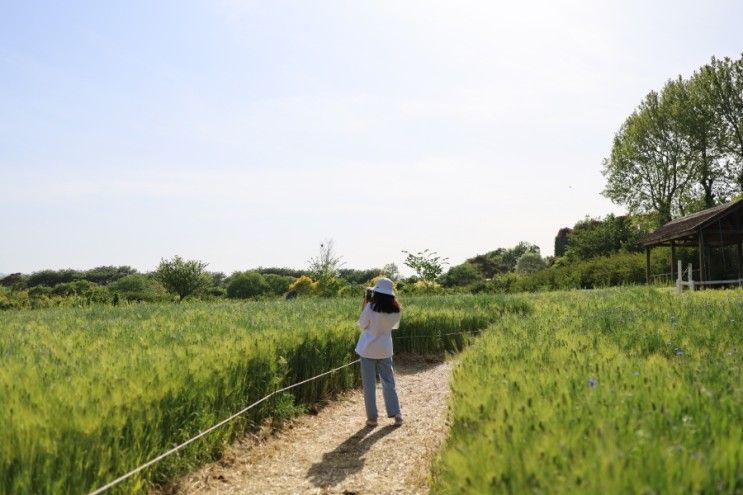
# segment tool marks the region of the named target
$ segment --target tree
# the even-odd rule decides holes
[[[229,277],[226,290],[228,298],[233,298],[244,299],[257,297],[265,294],[271,292],[271,287],[263,276],[259,273],[252,271],[238,272]]]
[[[388,263],[381,269],[380,273],[386,277],[396,282],[400,277],[399,269],[395,263]]]
[[[718,144],[721,151],[728,156],[728,169],[732,180],[736,181],[739,191],[743,191],[743,54],[739,60],[733,60],[727,57],[720,60],[714,57],[693,76],[707,104],[711,106],[719,123],[719,135]]]
[[[604,160],[603,174],[607,179],[607,185],[602,194],[616,203],[625,205],[631,213],[646,212],[656,212],[660,224],[668,222],[679,209],[679,199],[689,194],[690,189],[697,177],[697,167],[688,160],[689,151],[682,127],[674,112],[678,111],[679,103],[672,91],[661,95],[652,90],[645,98],[637,110],[628,117],[615,137],[610,157]]]
[[[27,287],[29,288],[42,285],[52,287],[58,284],[69,282],[82,278],[82,274],[75,270],[67,269],[58,271],[52,270],[44,270],[32,273],[28,278],[26,282]]]
[[[522,275],[530,275],[538,272],[546,268],[546,263],[540,255],[541,254],[531,251],[525,253],[518,259],[516,267],[516,272]]]
[[[296,278],[291,276],[271,273],[268,273],[263,275],[266,282],[269,286],[271,294],[279,296],[285,294],[289,289],[289,287]]]
[[[554,257],[561,257],[565,255],[568,244],[569,233],[573,230],[568,227],[564,227],[558,231],[556,238],[555,236],[554,251]]]
[[[506,272],[510,269],[503,264],[502,255],[506,250],[502,248],[499,248],[484,254],[477,255],[474,257],[466,260],[466,262],[471,263],[486,278],[491,278],[497,274]]]
[[[25,288],[28,277],[23,275],[22,273],[15,273],[4,276],[0,281],[0,286],[8,288],[12,290],[19,290]]]
[[[506,271],[515,271],[519,259],[526,253],[533,253],[540,254],[540,247],[525,241],[521,241],[515,247],[508,249],[503,249],[500,255],[501,263],[506,269]]]
[[[576,223],[568,237],[568,245],[565,256],[571,261],[576,259],[581,260],[602,256],[607,256],[621,251],[636,252],[641,250],[639,239],[645,232],[640,229],[626,216],[615,216],[611,214],[602,219],[586,218]]]
[[[464,263],[450,268],[446,274],[442,278],[442,283],[445,287],[464,286],[472,284],[483,280],[483,276],[473,264],[469,262],[464,262]]]
[[[533,252],[540,253],[540,249],[538,246],[522,241],[512,248],[500,248],[474,257],[466,260],[466,263],[471,263],[484,278],[493,278],[495,275],[504,273],[511,272],[515,269],[518,260],[525,252]]]
[[[374,277],[380,274],[381,270],[377,268],[360,270],[347,268],[341,268],[338,273],[340,278],[350,284],[364,284]]]
[[[337,278],[340,270],[344,263],[341,256],[336,255],[334,245],[333,239],[327,239],[320,244],[320,252],[318,256],[309,259],[309,272],[311,276],[318,280]]]
[[[209,274],[211,278],[211,283],[213,287],[218,288],[222,287],[222,286],[225,282],[227,278],[225,274],[222,272],[210,272]]]
[[[136,273],[136,269],[129,266],[121,266],[117,267],[113,266],[101,266],[86,271],[82,273],[82,277],[86,280],[93,282],[100,285],[107,285],[129,275]]]
[[[699,191],[693,191],[692,197],[680,201],[682,213],[685,214],[711,207],[720,202],[726,200],[730,193],[730,182],[726,180],[723,159],[725,152],[720,146],[720,119],[715,110],[714,104],[706,90],[709,83],[708,75],[696,72],[690,80],[685,81],[680,77],[674,81],[669,81],[664,89],[671,99],[677,102],[675,116],[679,121],[681,132],[687,141],[688,151],[685,159],[696,168]]]
[[[168,291],[179,296],[179,301],[210,286],[212,282],[212,278],[210,274],[205,271],[207,263],[195,260],[184,261],[181,257],[176,255],[172,260],[168,260],[162,259],[155,273],[155,277],[159,280]]]
[[[334,248],[334,243],[332,239],[328,239],[320,244],[320,252],[318,256],[309,259],[309,272],[315,278],[317,283],[316,290],[317,294],[324,296],[335,296],[344,284],[339,278],[339,274],[340,270],[343,265],[342,257],[337,255]]]
[[[140,274],[133,274],[122,278],[108,285],[107,288],[114,296],[116,301],[120,298],[129,301],[138,301],[153,302],[166,300],[169,296],[166,290],[160,282],[151,276]]]
[[[441,258],[437,253],[424,249],[426,250],[414,254],[404,250],[402,252],[407,255],[404,264],[412,269],[416,272],[417,277],[425,281],[431,282],[436,280],[442,273],[444,269],[444,265],[448,264],[448,258]]]
[[[306,270],[302,270],[282,267],[268,267],[266,268],[260,267],[252,271],[255,271],[262,274],[262,275],[273,274],[292,277],[294,279],[307,274]]]

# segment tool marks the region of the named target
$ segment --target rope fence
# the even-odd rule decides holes
[[[274,391],[200,433],[128,472],[94,491],[89,493],[89,495],[98,495],[106,491],[165,458],[181,450],[190,444],[231,421],[270,398],[278,394],[289,390],[358,363],[360,363],[360,358],[353,361],[332,369],[320,374]],[[473,330],[471,331],[450,332],[437,335],[442,337],[451,335],[479,333],[484,330]],[[412,338],[429,338],[432,336],[426,335],[406,335],[393,337],[397,339]]]

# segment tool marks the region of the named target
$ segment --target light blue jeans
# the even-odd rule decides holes
[[[376,401],[376,380],[378,371],[382,385],[382,389],[385,406],[388,417],[393,417],[400,414],[400,407],[395,385],[394,374],[392,364],[392,358],[375,359],[360,357],[361,363],[361,373],[367,419],[376,420],[378,416]]]

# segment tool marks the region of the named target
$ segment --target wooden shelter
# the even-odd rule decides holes
[[[670,221],[641,240],[646,252],[646,281],[650,283],[650,250],[654,247],[666,246],[671,248],[671,279],[675,279],[676,247],[692,247],[698,249],[698,284],[704,285],[734,283],[743,283],[743,199],[714,207]],[[713,248],[718,250],[723,256],[724,273],[721,280],[712,280],[709,267]],[[724,258],[724,248],[736,245],[736,263],[733,272],[727,271],[727,262]],[[737,276],[737,280],[730,278]]]

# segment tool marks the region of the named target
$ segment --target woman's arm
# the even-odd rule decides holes
[[[357,322],[360,329],[365,330],[370,327],[371,321],[369,312],[371,311],[370,306],[366,304]]]
[[[399,329],[400,322],[401,318],[401,313],[397,313],[398,316],[397,319],[396,323],[393,325],[392,330],[395,330]]]

